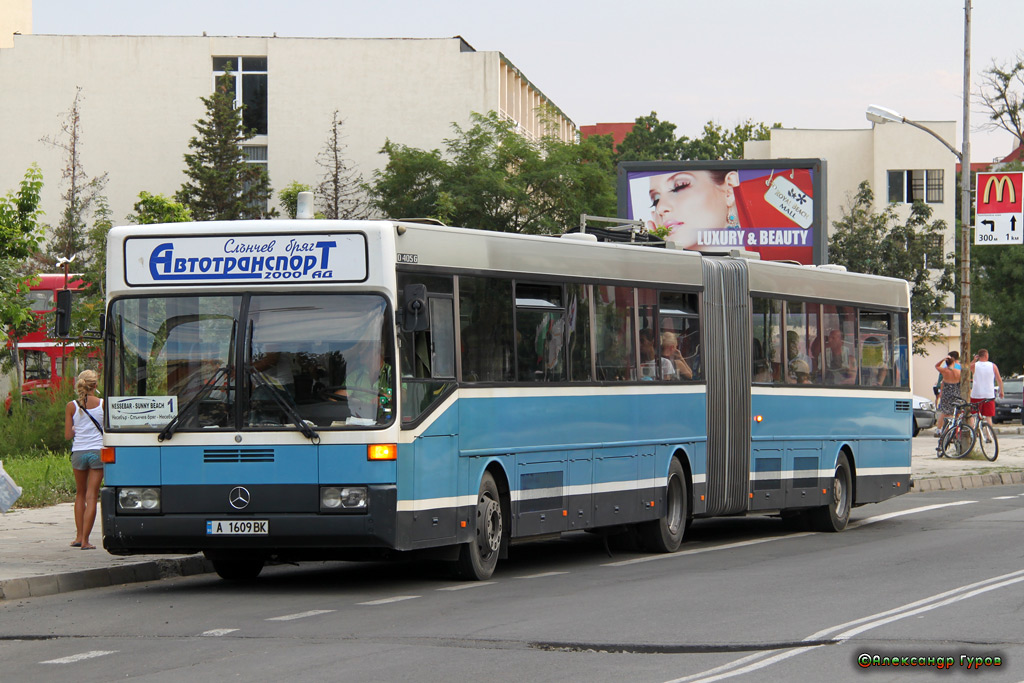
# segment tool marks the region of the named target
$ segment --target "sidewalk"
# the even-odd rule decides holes
[[[23,509],[17,508],[0,515],[0,600],[46,595],[89,588],[212,572],[212,566],[200,555],[112,556],[101,548],[85,551],[68,547],[74,537],[73,504],[67,503],[45,508]],[[961,460],[939,459],[935,457],[936,440],[931,429],[913,439],[912,462],[913,492],[974,488],[983,486],[1024,483],[1024,439],[1007,439],[1000,444],[1001,449],[996,463],[990,463],[977,453]],[[1004,435],[1024,433],[1024,426],[998,427]],[[98,522],[91,540],[101,546],[101,531]]]

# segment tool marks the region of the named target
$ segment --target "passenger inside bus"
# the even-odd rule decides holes
[[[856,379],[856,366],[855,359],[840,330],[834,328],[829,331],[824,352],[823,362],[825,369],[826,384],[832,385],[847,384],[853,384]]]

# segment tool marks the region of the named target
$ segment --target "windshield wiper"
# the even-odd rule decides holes
[[[291,419],[294,424],[304,436],[315,443],[319,443],[320,439],[319,435],[280,394],[273,384],[267,379],[263,372],[255,367],[250,366],[249,371],[251,377],[260,388],[264,388],[281,410]]]
[[[186,404],[179,410],[177,414],[163,429],[158,436],[158,441],[170,440],[174,433],[186,414],[203,399],[209,395],[217,385],[218,380],[229,372],[229,367],[225,365],[220,367],[214,374]]]

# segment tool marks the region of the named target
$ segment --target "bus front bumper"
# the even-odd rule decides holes
[[[212,510],[207,513],[195,510],[166,512],[160,514],[118,513],[115,487],[107,487],[101,491],[103,539],[103,547],[114,555],[160,554],[188,554],[206,551],[255,552],[263,555],[328,559],[343,556],[353,549],[396,549],[396,489],[394,485],[368,486],[368,504],[365,512],[292,512],[249,510],[244,513]],[[236,534],[228,522],[243,522]]]

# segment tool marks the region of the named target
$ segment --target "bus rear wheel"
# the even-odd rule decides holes
[[[206,553],[207,558],[211,561],[216,572],[222,579],[232,581],[251,581],[256,579],[263,569],[264,563],[263,558],[243,555],[238,556],[216,553]]]
[[[851,472],[847,457],[843,452],[839,454],[832,484],[832,491],[827,505],[811,510],[811,519],[814,530],[830,532],[839,532],[846,528],[852,506],[852,479]]]
[[[689,520],[689,509],[686,483],[682,467],[678,459],[673,458],[668,472],[665,507],[665,517],[638,525],[638,531],[645,547],[657,552],[671,553],[677,551],[683,539]]]
[[[485,472],[481,482],[475,514],[475,527],[473,540],[462,545],[456,569],[461,577],[473,580],[487,580],[492,576],[498,560],[500,547],[504,531],[501,502],[497,486],[491,472]]]

